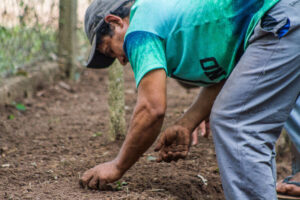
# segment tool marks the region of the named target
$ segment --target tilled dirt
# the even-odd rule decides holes
[[[156,155],[151,147],[144,155],[125,175],[119,182],[112,184],[110,189],[106,191],[94,191],[80,188],[78,181],[81,174],[86,170],[102,162],[108,161],[114,158],[119,150],[122,142],[110,142],[106,137],[109,121],[107,97],[107,70],[85,70],[82,74],[80,81],[76,83],[66,82],[61,82],[49,88],[43,88],[31,99],[25,99],[17,101],[26,105],[26,111],[19,111],[12,105],[0,106],[0,199],[120,199],[186,199],[213,200],[224,199],[213,143],[211,136],[207,139],[199,137],[199,144],[191,148],[191,152],[186,160],[175,163],[158,163],[151,161]],[[193,100],[199,89],[186,90],[180,87],[176,81],[168,80],[168,109],[163,127],[170,125],[180,116]],[[133,75],[129,67],[125,67],[126,120],[128,123],[136,100],[136,90]],[[279,173],[280,179],[289,173],[290,157],[285,155],[279,162]]]

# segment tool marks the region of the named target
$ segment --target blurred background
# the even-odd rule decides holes
[[[72,5],[71,12],[76,18],[76,26],[75,28],[76,36],[73,41],[76,44],[70,44],[76,51],[75,61],[79,66],[85,63],[86,57],[86,52],[89,45],[84,33],[83,25],[84,15],[86,9],[91,1],[92,0],[0,0],[0,78],[3,78],[18,74],[25,74],[27,67],[33,67],[35,63],[47,60],[58,60],[59,56],[60,42],[66,40],[60,36],[63,35],[71,35],[70,31],[64,27],[69,24],[59,23],[62,19],[66,17],[63,7]],[[59,34],[60,29],[64,29],[65,34]],[[60,15],[62,12],[64,16]]]

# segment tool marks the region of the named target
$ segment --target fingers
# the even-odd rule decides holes
[[[163,140],[164,140],[162,136],[158,141],[156,146],[154,150],[156,152],[160,151],[163,146]]]
[[[99,183],[100,181],[97,176],[93,176],[93,178],[89,181],[88,186],[90,189],[95,189],[95,190],[99,188],[98,185],[99,187]]]
[[[201,136],[204,136],[206,133],[206,125],[204,121],[202,121],[200,125]]]
[[[163,155],[162,156],[162,161],[166,162],[170,163],[168,162],[175,161],[175,162],[178,161],[180,159],[185,159],[188,153],[188,151],[183,151],[185,152],[174,152],[176,153],[170,152],[166,153]]]
[[[163,161],[166,162],[177,161],[180,159],[184,159],[188,155],[188,151],[189,149],[188,145],[171,145],[173,146],[165,147],[165,146],[160,150],[158,159],[155,161],[159,162]]]
[[[93,176],[88,180],[83,180],[83,179],[82,177],[79,181],[80,186],[83,188],[89,187],[87,188],[91,189],[96,190],[98,189],[101,190],[107,190],[105,189],[109,188],[106,183],[105,181],[100,181],[99,177],[95,176]]]
[[[86,188],[86,185],[87,187],[90,181],[93,177],[93,173],[92,175],[91,170],[89,170],[85,172],[79,181],[79,183],[82,188]]]
[[[201,132],[201,136],[203,137],[208,138],[209,134],[209,131],[206,130],[206,131]]]
[[[192,136],[192,146],[199,144],[198,143],[198,135],[199,127],[198,127],[193,131]]]
[[[101,181],[100,183],[100,179],[97,175],[93,169],[89,169],[91,170],[86,171],[81,178],[80,177],[79,183],[82,188],[86,188],[86,187],[90,189],[94,189],[94,190],[103,188],[103,185],[105,185],[105,181]]]
[[[210,121],[206,120],[204,121],[200,124],[201,134],[202,137],[206,137],[207,138],[209,136],[210,132],[210,127],[209,122]]]

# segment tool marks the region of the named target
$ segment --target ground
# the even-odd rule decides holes
[[[188,159],[175,163],[157,163],[152,161],[156,154],[151,147],[144,155],[125,175],[119,182],[112,184],[110,191],[93,191],[80,188],[78,181],[83,172],[99,163],[113,159],[118,152],[121,142],[110,142],[106,137],[109,121],[107,97],[107,70],[83,70],[80,81],[76,82],[60,82],[50,87],[40,89],[33,98],[18,100],[26,105],[26,111],[19,111],[12,105],[0,106],[0,199],[110,199],[188,199],[211,200],[224,199],[213,143],[211,136],[207,139],[199,138],[199,145],[192,147]],[[183,89],[174,80],[168,80],[168,107],[164,127],[171,125],[174,120],[181,115],[191,102],[197,93],[198,89],[188,90]],[[136,99],[136,92],[134,80],[130,67],[126,66],[125,71],[126,119],[128,124]],[[278,161],[278,174],[281,179],[290,173],[290,157],[283,153]]]

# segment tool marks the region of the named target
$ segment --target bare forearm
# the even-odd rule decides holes
[[[154,142],[158,135],[160,131],[163,122],[164,116],[164,112],[160,112],[158,113],[148,107],[144,105],[137,105],[137,106],[134,112],[126,138],[116,159],[119,168],[125,173],[140,157]]]
[[[188,110],[176,123],[177,124],[185,127],[192,131],[204,120],[209,116],[215,99],[222,88],[224,84],[224,82],[222,82],[217,84],[210,87],[204,88],[202,88],[196,100],[195,101]]]
[[[139,158],[152,144],[155,140],[159,133],[162,125],[166,107],[166,74],[164,69],[158,69],[150,72],[144,76],[139,85],[138,92],[137,103],[130,125],[127,135],[118,155],[114,160],[100,164],[86,171],[80,180],[80,184],[84,187],[87,186],[94,189],[98,188],[108,183],[111,183],[121,178],[123,175]]]

